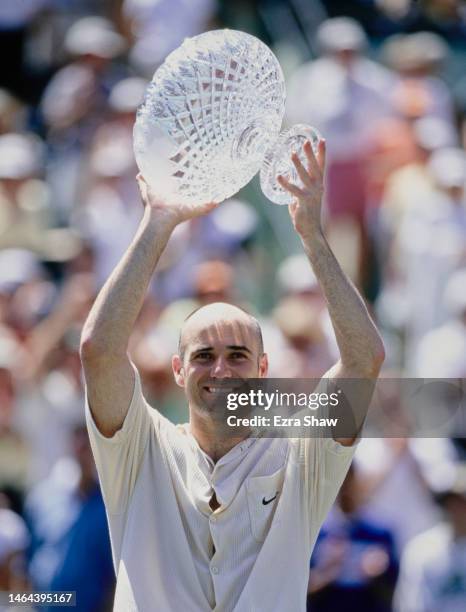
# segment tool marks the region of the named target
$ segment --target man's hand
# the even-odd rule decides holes
[[[195,217],[201,216],[210,212],[218,206],[218,203],[212,202],[201,204],[184,204],[180,203],[176,204],[168,204],[154,194],[141,174],[138,174],[136,178],[145,210],[151,214],[155,214],[158,221],[166,221],[168,225],[172,225],[174,227],[180,223]]]
[[[309,240],[317,232],[321,232],[321,210],[323,190],[323,184],[325,161],[325,140],[320,140],[318,147],[317,159],[314,153],[310,141],[305,142],[303,149],[307,162],[307,168],[302,164],[297,153],[292,153],[292,160],[302,184],[298,186],[290,182],[281,175],[277,177],[279,184],[287,191],[297,198],[289,207],[289,211],[294,226],[303,241]]]

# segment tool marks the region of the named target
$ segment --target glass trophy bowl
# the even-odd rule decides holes
[[[135,157],[140,171],[153,190],[167,202],[205,203],[211,201],[220,202],[236,193],[259,171],[262,190],[271,201],[278,204],[289,204],[294,198],[276,182],[276,175],[280,173],[293,182],[300,184],[290,157],[293,149],[300,154],[304,140],[310,139],[315,152],[320,137],[314,128],[298,125],[279,135],[285,108],[285,88],[283,74],[277,58],[268,47],[254,36],[234,30],[214,30],[186,40],[181,46],[170,54],[155,73],[137,115],[133,133]]]

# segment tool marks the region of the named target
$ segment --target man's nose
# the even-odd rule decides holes
[[[229,367],[226,359],[222,357],[218,357],[213,364],[211,370],[211,377],[224,378],[231,377],[232,375],[231,371]]]

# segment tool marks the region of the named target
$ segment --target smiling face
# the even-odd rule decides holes
[[[172,364],[176,382],[179,386],[183,387],[191,410],[213,414],[221,399],[228,391],[228,379],[234,380],[265,377],[267,370],[267,356],[263,353],[260,329],[255,319],[235,306],[222,303],[215,303],[204,307],[197,311],[186,321],[181,333],[180,342],[180,354],[173,357]]]

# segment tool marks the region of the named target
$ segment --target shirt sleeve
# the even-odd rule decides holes
[[[304,497],[309,513],[309,521],[311,542],[314,543],[323,522],[330,509],[345,478],[354,455],[357,445],[344,446],[330,437],[323,438],[309,437],[299,440],[304,484]]]
[[[91,445],[98,473],[103,496],[108,512],[116,514],[125,512],[132,494],[139,472],[145,448],[152,429],[155,425],[157,412],[148,405],[142,393],[140,377],[136,368],[132,363],[135,375],[133,393],[128,412],[121,428],[110,438],[103,436],[98,429],[93,418],[89,405],[88,395],[86,389],[86,404],[85,408],[86,420]]]
[[[311,428],[301,427],[301,437],[293,441],[297,445],[303,489],[304,514],[307,514],[307,523],[310,529],[311,544],[315,542],[321,526],[329,511],[345,478],[359,442],[357,440],[352,446],[345,446],[334,440],[332,427],[325,426],[316,431]],[[330,418],[330,411],[328,406],[323,406],[317,411],[310,411],[308,406],[296,414],[301,420],[307,415],[315,414],[320,418]],[[322,378],[314,390],[313,394],[328,393],[328,379]]]

